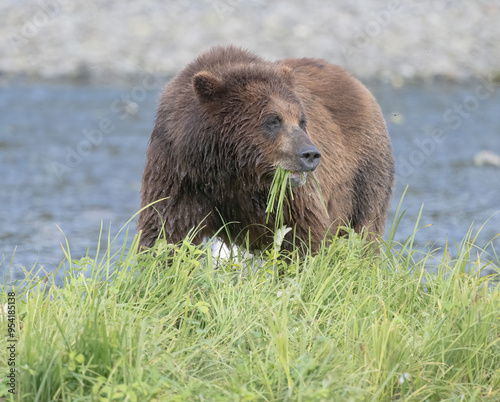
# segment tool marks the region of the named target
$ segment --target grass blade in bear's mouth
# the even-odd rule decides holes
[[[285,200],[287,189],[289,189],[291,198],[293,201],[292,182],[296,180],[296,179],[292,177],[292,173],[288,170],[278,167],[274,175],[269,192],[267,203],[266,212],[267,213],[266,224],[269,220],[270,213],[274,212],[276,206],[276,229],[283,225],[283,205]]]

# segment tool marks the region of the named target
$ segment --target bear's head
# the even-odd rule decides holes
[[[222,178],[237,175],[239,180],[247,180],[246,184],[269,185],[278,166],[291,172],[291,185],[297,187],[304,184],[307,173],[315,170],[319,163],[321,155],[318,149],[311,141],[308,134],[308,122],[303,105],[294,91],[293,73],[288,67],[276,64],[266,65],[250,63],[246,64],[222,66],[218,69],[198,71],[192,78],[192,89],[199,104],[198,128],[203,127],[197,140],[204,143],[192,150],[193,161],[200,159],[199,165]]]

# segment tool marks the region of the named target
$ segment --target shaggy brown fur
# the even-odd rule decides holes
[[[226,242],[242,243],[248,233],[252,249],[261,249],[272,241],[273,220],[266,225],[266,203],[271,181],[277,166],[296,172],[311,172],[321,160],[314,174],[320,186],[328,211],[326,215],[315,184],[311,179],[302,187],[295,172],[294,199],[291,206],[291,217],[286,212],[285,225],[295,228],[296,237],[308,241],[316,250],[327,232],[335,234],[339,225],[350,225],[357,233],[364,227],[377,234],[382,234],[391,197],[394,178],[394,162],[389,138],[380,108],[371,93],[356,79],[339,67],[320,59],[304,58],[269,62],[247,51],[230,46],[212,48],[184,68],[166,87],[161,98],[154,130],[151,137],[142,184],[142,207],[162,198],[166,198],[141,212],[137,228],[142,231],[141,245],[151,247],[162,232],[168,242],[179,242],[194,228],[201,227],[195,238],[196,243],[214,235],[227,222],[227,227],[218,234]]]

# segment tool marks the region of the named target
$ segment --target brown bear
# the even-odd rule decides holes
[[[394,178],[394,160],[385,122],[377,102],[366,87],[341,68],[320,59],[309,58],[291,59],[269,62],[246,50],[229,46],[212,48],[187,65],[166,87],[161,98],[148,150],[141,191],[143,208],[156,201],[160,201],[142,210],[138,222],[142,246],[151,247],[159,236],[172,243],[178,242],[196,229],[194,241],[198,243],[217,234],[226,244],[249,244],[252,250],[261,249],[272,243],[274,223],[273,218],[266,224],[266,205],[271,182],[278,165],[289,171],[294,196],[286,210],[284,223],[295,230],[287,235],[285,247],[293,248],[292,240],[307,242],[315,252],[327,234],[339,234],[339,226],[351,226],[357,233],[364,229],[378,235],[383,234],[386,216],[390,203]]]

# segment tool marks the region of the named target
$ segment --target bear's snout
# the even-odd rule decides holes
[[[302,171],[307,172],[315,170],[319,163],[320,162],[321,154],[317,148],[313,145],[307,145],[301,148],[300,148],[297,155],[302,166]]]

